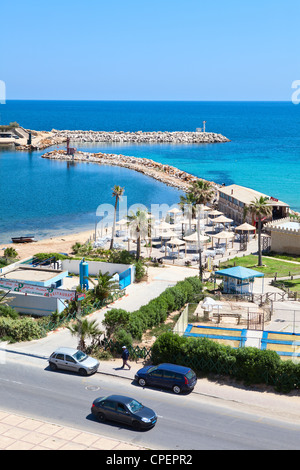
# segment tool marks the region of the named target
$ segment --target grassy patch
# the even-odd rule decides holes
[[[219,269],[223,269],[235,266],[241,266],[258,271],[264,273],[266,277],[274,277],[277,272],[277,277],[286,277],[290,275],[300,275],[300,265],[289,263],[281,259],[274,259],[263,256],[262,261],[264,266],[260,267],[257,266],[258,261],[258,257],[255,255],[249,255],[242,257],[236,257],[221,264]]]
[[[297,279],[293,280],[278,281],[275,285],[280,288],[281,288],[283,285],[285,289],[290,289],[288,290],[300,293],[300,279]]]
[[[268,256],[283,260],[287,260],[292,261],[299,263],[300,263],[300,256],[298,255],[294,255],[282,253],[270,252],[265,255],[265,256],[270,257]]]

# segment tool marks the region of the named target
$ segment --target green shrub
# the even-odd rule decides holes
[[[19,314],[15,309],[8,305],[0,305],[0,317],[8,317],[16,319],[19,317]]]
[[[127,331],[123,329],[119,329],[116,333],[114,337],[114,341],[116,341],[121,347],[124,345],[128,346],[126,347],[132,346],[133,340],[131,334],[127,332]]]
[[[41,261],[44,261],[50,258],[54,257],[55,259],[55,261],[60,260],[68,259],[68,256],[64,255],[60,253],[38,253],[34,255],[34,258],[36,258]]]
[[[7,317],[0,317],[0,338],[3,337],[9,338],[11,342],[29,341],[34,339],[38,339],[45,336],[44,330],[36,321],[31,318],[27,317],[16,319],[18,320]]]
[[[118,329],[122,328],[126,330],[129,320],[129,312],[128,312],[123,309],[119,309],[113,308],[108,311],[105,315],[105,317],[103,321],[104,326],[105,326],[108,337],[111,337]]]
[[[274,374],[276,370],[281,362],[279,355],[275,351],[267,350],[262,350],[252,347],[235,349],[236,365],[236,378],[243,380],[246,384],[259,383],[265,383],[268,376]]]
[[[288,393],[295,389],[300,389],[300,363],[295,364],[290,359],[285,361],[281,361],[276,370],[273,377],[274,386],[276,391],[283,393]]]

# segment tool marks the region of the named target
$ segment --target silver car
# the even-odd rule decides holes
[[[88,375],[95,373],[98,369],[100,364],[99,361],[87,355],[83,352],[79,350],[72,348],[63,347],[58,349],[52,353],[48,360],[51,370],[63,369],[66,370],[76,372],[83,376]]]

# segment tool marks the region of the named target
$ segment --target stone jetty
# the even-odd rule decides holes
[[[111,131],[113,132],[86,130],[53,130],[49,132],[43,132],[31,131],[35,137],[34,141],[30,144],[26,145],[19,145],[18,150],[22,151],[43,150],[52,146],[61,144],[66,142],[68,138],[74,143],[122,143],[153,144],[158,143],[181,144],[205,144],[230,142],[229,139],[220,134],[211,132],[190,132],[180,131],[170,132],[166,131],[148,132],[139,131],[135,132]]]
[[[130,156],[126,156],[121,154],[92,153],[79,151],[76,150],[73,155],[68,155],[66,150],[55,150],[44,154],[42,158],[67,161],[73,163],[82,162],[86,162],[112,166],[117,166],[127,168],[142,173],[147,176],[151,177],[165,184],[186,192],[192,182],[199,180],[199,178],[175,167],[157,162],[150,159]],[[219,185],[213,182],[211,182],[213,188],[217,191]]]
[[[67,140],[68,136],[72,142],[92,143],[95,142],[116,143],[116,142],[125,143],[191,143],[199,144],[204,143],[218,143],[229,142],[229,139],[220,134],[208,132],[183,132],[185,131],[165,132],[161,131],[155,132],[145,132],[141,131],[133,132],[113,131],[115,132],[93,131],[73,131],[63,130],[65,131],[52,130],[52,132],[56,138]]]

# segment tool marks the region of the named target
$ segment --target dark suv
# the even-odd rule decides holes
[[[145,385],[161,387],[172,389],[174,393],[178,394],[182,391],[192,391],[195,386],[197,381],[196,374],[190,368],[172,364],[166,363],[156,366],[147,366],[139,370],[135,375],[135,379],[143,388]]]

